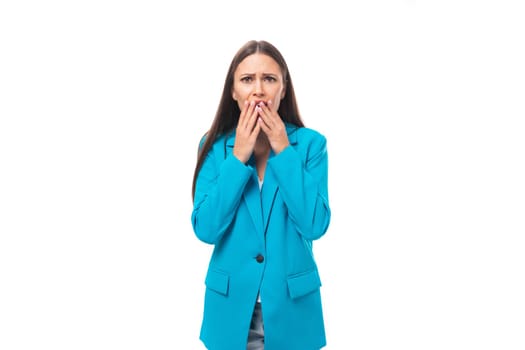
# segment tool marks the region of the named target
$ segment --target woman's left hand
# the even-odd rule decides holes
[[[276,110],[274,110],[272,101],[270,100],[266,103],[268,105],[262,104],[256,107],[259,117],[257,122],[260,124],[262,130],[266,135],[269,141],[271,147],[275,154],[277,154],[284,150],[289,144],[288,138],[285,125]]]

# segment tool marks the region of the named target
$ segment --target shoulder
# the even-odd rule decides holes
[[[314,144],[317,144],[323,147],[326,143],[326,136],[319,131],[311,128],[305,127],[299,127],[292,125],[286,124],[289,139],[292,144],[296,143],[300,146],[306,146]]]
[[[326,138],[320,131],[306,127],[300,127],[302,128],[297,128],[298,136],[301,138],[316,140],[316,139],[321,140],[326,140]]]
[[[291,146],[301,155],[303,159],[313,159],[327,154],[327,141],[325,136],[317,130],[306,127],[299,127],[295,126],[289,127],[287,124],[288,135]]]
[[[228,138],[228,135],[220,135],[216,137],[211,146],[211,148],[216,148],[218,145],[226,143],[225,142],[226,138]],[[209,134],[207,131],[206,134],[205,132],[201,138],[200,138],[198,147],[199,147],[200,150],[204,145],[209,135]]]

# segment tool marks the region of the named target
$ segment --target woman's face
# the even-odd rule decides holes
[[[232,93],[232,97],[238,104],[240,110],[243,110],[245,101],[258,103],[262,102],[266,104],[271,100],[273,110],[277,111],[279,107],[280,101],[284,96],[285,92],[285,88],[280,67],[276,61],[268,55],[257,53],[248,56],[240,63],[234,73],[234,79]]]

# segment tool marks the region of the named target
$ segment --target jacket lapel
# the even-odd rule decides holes
[[[262,187],[261,196],[262,202],[263,224],[264,229],[263,230],[264,234],[266,234],[269,218],[272,210],[278,187],[277,183],[273,174],[269,171],[265,172],[264,182]]]
[[[262,237],[263,235],[263,220],[261,204],[261,193],[259,189],[258,181],[256,176],[252,176],[249,181],[246,185],[246,189],[243,195],[244,199],[258,235]]]
[[[271,171],[266,170],[262,189],[259,189],[257,173],[252,157],[248,165],[253,168],[253,174],[246,186],[243,197],[257,232],[262,238],[265,235],[270,217],[274,204],[278,188],[278,184]],[[295,132],[298,128],[294,125],[286,124],[287,134],[291,145],[297,144],[297,136]],[[228,154],[232,152],[235,139],[235,131],[226,138],[226,147]],[[272,150],[268,159],[271,160],[275,155]]]
[[[276,196],[279,187],[277,181],[272,172],[267,167],[265,174],[264,181],[261,193],[262,201],[263,224],[264,230],[264,234],[266,234],[268,227],[269,219],[271,215],[273,209]],[[290,124],[286,124],[286,128],[290,145],[294,146],[297,142],[296,126]],[[272,149],[269,158],[269,162],[275,155],[274,153]]]
[[[256,170],[251,159],[248,164],[252,169],[252,175],[249,180],[243,193],[243,199],[247,207],[256,230],[257,234],[261,237],[263,237],[263,220],[261,202],[261,193],[259,186]],[[234,143],[235,139],[235,133],[233,133],[227,137],[226,142],[226,153],[225,157],[230,154],[233,150]]]

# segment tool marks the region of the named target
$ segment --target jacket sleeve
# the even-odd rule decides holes
[[[290,218],[296,226],[297,232],[307,239],[311,240],[318,239],[326,233],[330,222],[331,214],[328,197],[328,157],[325,136],[316,133],[302,156],[292,145],[288,147],[268,162],[268,167],[273,173],[279,184],[279,191],[287,207]]]
[[[215,244],[221,239],[234,219],[238,207],[245,187],[252,172],[251,167],[244,164],[231,154],[227,156],[225,160],[218,160],[214,151],[214,147],[211,148],[207,156],[197,177],[193,209],[191,218],[193,229],[198,239],[206,243]]]

